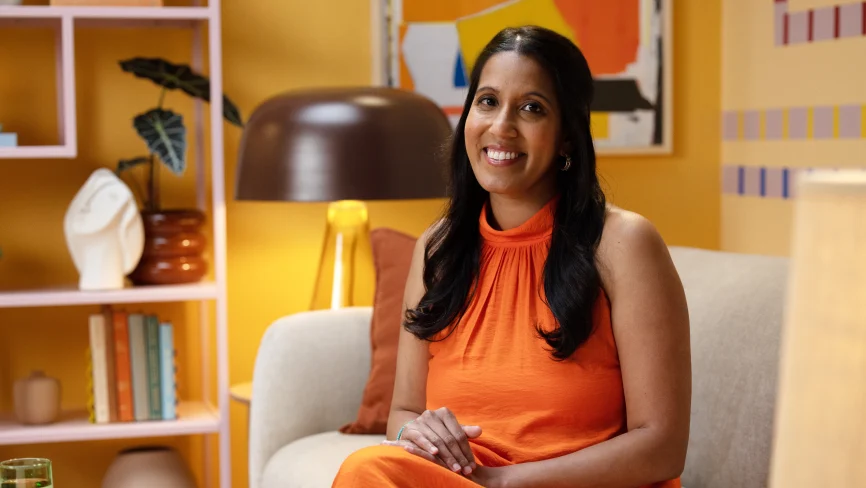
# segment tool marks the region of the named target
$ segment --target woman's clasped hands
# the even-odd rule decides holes
[[[459,424],[455,416],[449,409],[443,407],[434,411],[427,410],[404,426],[398,440],[386,440],[382,444],[402,447],[406,451],[451,470],[468,476],[477,468],[469,441],[480,436],[482,431],[479,426],[466,426]]]

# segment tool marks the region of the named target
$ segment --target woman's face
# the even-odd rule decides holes
[[[465,125],[465,146],[474,173],[480,185],[489,192],[518,198],[536,195],[548,195],[554,188],[556,171],[560,168],[554,162],[562,151],[560,146],[561,118],[552,80],[536,61],[513,52],[504,52],[493,55],[483,67],[477,91]]]

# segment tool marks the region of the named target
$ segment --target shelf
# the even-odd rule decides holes
[[[118,290],[94,291],[83,291],[73,287],[65,288],[7,291],[0,291],[0,308],[12,308],[46,306],[94,305],[106,304],[172,302],[203,300],[209,300],[218,298],[218,290],[215,284],[210,282],[176,285],[160,285],[131,287]]]
[[[0,18],[9,19],[58,19],[62,18],[83,19],[147,20],[208,20],[212,16],[210,7],[86,7],[30,6],[0,6]]]
[[[195,153],[195,193],[198,208],[210,203],[214,209],[209,240],[213,245],[212,282],[165,286],[135,286],[119,290],[80,291],[76,277],[70,276],[56,286],[30,280],[26,283],[4,280],[0,289],[0,313],[6,308],[20,308],[22,313],[39,311],[36,307],[71,307],[168,302],[184,306],[198,302],[207,309],[198,314],[199,353],[184,361],[201,360],[194,381],[201,383],[201,398],[211,402],[181,402],[178,408],[179,420],[97,424],[91,424],[83,410],[65,412],[59,422],[43,426],[18,425],[10,411],[0,411],[0,446],[45,443],[64,443],[72,453],[86,447],[75,442],[210,434],[217,439],[217,453],[207,449],[198,456],[202,462],[197,471],[205,473],[202,488],[231,488],[231,439],[229,383],[228,320],[226,285],[225,150],[220,97],[208,109],[196,110],[195,124],[190,143]],[[26,142],[33,145],[0,149],[0,174],[5,160],[74,159],[78,157],[79,116],[77,90],[76,37],[90,28],[105,30],[88,34],[106,35],[105,42],[111,43],[114,35],[128,36],[131,26],[142,41],[161,33],[151,29],[188,29],[192,41],[191,68],[208,73],[213,93],[223,93],[223,47],[221,24],[221,0],[207,0],[207,7],[197,0],[195,6],[181,7],[21,6],[0,6],[0,28],[20,30],[38,27],[54,38],[54,48],[57,134],[53,138]],[[8,363],[26,365],[30,359],[12,346],[11,357],[3,357],[3,368]],[[185,328],[195,325],[184,323]]]
[[[50,25],[65,21],[78,27],[174,27],[186,28],[203,21],[208,21],[213,18],[213,11],[207,7],[96,7],[18,6],[0,6],[0,25],[10,24],[14,25],[33,26]]]
[[[246,405],[250,405],[252,398],[252,382],[247,382],[234,385],[230,388],[230,397],[234,400]]]
[[[0,159],[29,159],[38,158],[42,159],[59,158],[76,158],[76,148],[68,146],[18,146],[16,147],[4,147],[0,148]]]
[[[69,412],[64,414],[59,422],[42,426],[27,426],[17,423],[11,415],[0,417],[0,445],[12,445],[113,439],[156,437],[214,433],[218,432],[220,424],[219,414],[210,405],[200,402],[186,402],[178,405],[178,419],[171,421],[150,421],[103,424],[89,424],[86,411]]]

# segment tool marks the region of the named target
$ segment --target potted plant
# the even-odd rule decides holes
[[[142,258],[130,277],[134,284],[163,284],[197,282],[207,273],[207,264],[202,256],[206,241],[200,229],[204,221],[204,215],[199,209],[165,209],[161,206],[159,185],[161,168],[167,168],[172,175],[182,176],[186,169],[187,132],[182,116],[163,106],[168,91],[180,90],[190,96],[211,102],[210,80],[185,65],[178,65],[159,58],[133,58],[119,62],[123,71],[151,81],[161,88],[156,107],[134,117],[133,126],[146,145],[149,154],[118,161],[116,171],[117,175],[127,175],[132,181],[132,187],[140,201],[145,230],[145,246]],[[233,125],[244,127],[239,109],[223,94],[223,117]],[[140,185],[131,169],[144,166],[145,185]]]

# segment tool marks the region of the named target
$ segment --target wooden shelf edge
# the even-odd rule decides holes
[[[218,298],[218,289],[215,282],[200,282],[202,283],[175,285],[160,285],[131,287],[118,290],[94,291],[84,291],[71,287],[65,288],[5,291],[0,291],[0,308],[17,308],[51,306],[93,305],[108,304],[173,302],[203,300],[212,300]]]
[[[104,424],[90,424],[85,411],[65,412],[60,421],[53,424],[40,426],[26,426],[19,424],[9,415],[0,419],[0,445],[17,445],[116,439],[144,438],[217,433],[220,426],[220,418],[215,408],[203,402],[186,402],[180,404],[178,408],[179,419],[175,420],[145,421]]]

